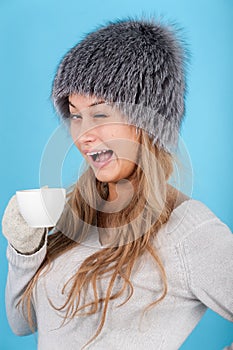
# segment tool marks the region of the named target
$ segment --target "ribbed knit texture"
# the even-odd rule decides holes
[[[166,270],[168,281],[168,294],[162,302],[150,310],[140,324],[140,317],[143,309],[160,296],[162,285],[160,275],[155,264],[147,253],[138,261],[132,274],[132,281],[134,288],[134,293],[130,300],[123,306],[117,307],[125,298],[124,296],[110,303],[105,325],[101,333],[97,338],[87,349],[100,350],[120,349],[135,350],[155,349],[160,350],[177,350],[196,326],[208,307],[228,320],[233,321],[233,235],[229,229],[215,214],[199,201],[191,199],[184,202],[174,210],[168,222],[160,229],[155,243]],[[100,320],[100,314],[84,317],[78,317],[59,329],[63,313],[54,310],[49,303],[48,296],[58,308],[65,302],[68,290],[62,296],[61,291],[64,284],[74,273],[85,258],[101,247],[98,238],[97,230],[93,229],[92,236],[82,246],[76,247],[55,260],[49,273],[41,277],[38,282],[33,294],[34,318],[37,322],[38,334],[38,350],[78,350],[86,343],[96,330]],[[13,331],[17,334],[22,335],[30,333],[28,326],[15,306],[22,292],[43,260],[46,253],[46,244],[38,252],[30,256],[19,255],[9,244],[7,252],[9,263],[9,272],[6,290],[6,305],[9,322]],[[106,286],[107,280],[102,280],[102,287]],[[92,298],[91,287],[87,298]]]

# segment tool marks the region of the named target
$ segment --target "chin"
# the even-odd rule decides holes
[[[123,164],[114,164],[112,163],[105,167],[97,169],[93,167],[92,168],[94,172],[96,179],[97,179],[102,182],[115,183],[119,182],[121,180],[129,178],[134,171],[135,169],[135,163],[132,167],[132,164],[125,166],[122,167]]]
[[[115,183],[119,181],[120,179],[121,181],[121,177],[117,176],[114,176],[114,174],[105,174],[95,173],[95,175],[96,179],[100,181],[100,182]]]

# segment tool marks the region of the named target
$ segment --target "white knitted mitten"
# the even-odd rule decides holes
[[[19,252],[23,254],[31,254],[35,252],[39,247],[44,238],[44,234],[48,231],[44,228],[35,228],[29,227],[27,223],[22,216],[19,211],[16,195],[14,195],[10,200],[5,210],[2,221],[2,231],[4,235],[10,244]]]

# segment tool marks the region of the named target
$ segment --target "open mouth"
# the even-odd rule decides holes
[[[99,163],[106,162],[112,157],[113,153],[113,151],[111,150],[100,150],[102,151],[94,152],[88,152],[87,155],[91,157],[91,158],[95,163]]]

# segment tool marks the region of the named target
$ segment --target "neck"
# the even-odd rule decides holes
[[[127,199],[130,195],[131,198],[133,194],[136,189],[136,188],[135,184],[131,181],[126,179],[123,179],[116,183],[108,183],[109,189],[109,194],[107,200],[109,202],[119,202],[123,200],[123,199]]]
[[[125,180],[121,180],[117,183],[108,183],[109,189],[109,194],[107,200],[103,201],[101,205],[100,210],[98,210],[98,226],[104,227],[108,224],[113,224],[114,219],[116,214],[117,216],[120,211],[124,210],[130,203],[132,199],[133,195],[136,190],[136,185],[131,182],[133,181]]]

